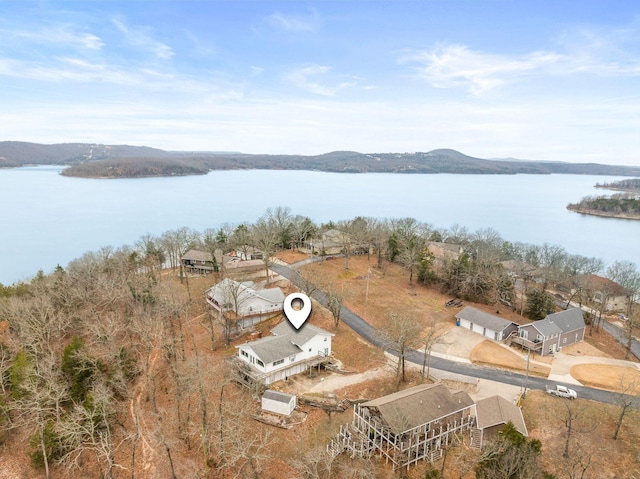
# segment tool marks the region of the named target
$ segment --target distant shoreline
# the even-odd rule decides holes
[[[0,166],[41,165],[52,164],[69,165],[62,175],[94,179],[113,178],[138,178],[205,175],[211,171],[230,170],[298,170],[338,173],[460,174],[471,175],[558,174],[575,174],[628,177],[640,175],[640,167],[586,163],[485,159],[473,157],[452,149],[442,148],[425,152],[385,153],[362,153],[355,151],[334,151],[317,155],[220,153],[190,152],[173,152],[147,147],[82,143],[47,145],[22,142],[0,141]]]
[[[634,220],[640,220],[640,215],[632,215],[616,213],[611,213],[590,209],[582,208],[575,206],[570,205],[566,207],[569,210],[581,214],[603,217],[619,219]]]

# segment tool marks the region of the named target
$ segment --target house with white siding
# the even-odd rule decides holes
[[[296,396],[278,391],[269,389],[263,393],[261,404],[262,410],[273,413],[285,416],[290,416],[295,409],[297,404],[297,400]]]
[[[297,331],[286,319],[271,330],[273,335],[235,346],[238,350],[238,359],[243,368],[252,379],[267,385],[300,373],[326,360],[331,355],[331,341],[334,334],[307,323]]]
[[[513,332],[517,330],[518,325],[501,317],[490,314],[471,306],[467,306],[455,314],[456,319],[459,326],[489,338],[496,341],[501,341],[507,338]]]
[[[205,292],[205,297],[208,304],[216,310],[227,315],[231,315],[237,319],[239,327],[245,328],[282,312],[285,296],[279,287],[263,289],[258,289],[252,281],[240,282],[226,278]]]

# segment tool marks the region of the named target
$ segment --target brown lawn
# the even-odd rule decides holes
[[[632,479],[640,474],[640,463],[637,446],[640,436],[640,411],[630,409],[625,417],[617,440],[612,439],[616,423],[620,413],[620,406],[603,404],[580,399],[573,401],[551,396],[541,391],[530,391],[523,404],[522,409],[530,437],[538,439],[542,442],[542,458],[547,470],[562,478]],[[563,457],[567,436],[566,421],[570,413],[573,417],[572,433],[569,443],[569,457]],[[580,463],[589,465],[586,473],[583,477],[577,467]]]
[[[470,360],[475,364],[486,365],[518,372],[525,372],[527,368],[527,360],[521,356],[491,341],[483,341],[472,350],[470,356]],[[542,365],[529,361],[529,373],[533,375],[544,377],[548,377],[551,369],[550,366]]]
[[[640,394],[640,370],[633,367],[629,367],[601,364],[582,364],[571,367],[571,375],[583,384],[587,386],[630,394]]]

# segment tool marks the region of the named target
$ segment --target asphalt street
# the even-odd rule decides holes
[[[551,382],[547,379],[491,368],[477,366],[432,356],[430,360],[431,368],[472,377],[494,381],[535,390],[542,390],[563,383]],[[383,348],[380,336],[376,329],[359,316],[346,307],[342,305],[341,316],[341,321],[368,342],[378,347]],[[624,397],[620,394],[573,384],[564,384],[577,392],[579,398],[612,404],[620,404]],[[269,269],[290,280],[295,286],[301,287],[301,279],[299,273],[290,267],[280,264],[275,264]],[[406,356],[406,360],[415,364],[422,365],[424,361],[424,353],[412,349]],[[313,298],[326,307],[327,303],[327,295],[322,291],[317,290],[312,294]]]

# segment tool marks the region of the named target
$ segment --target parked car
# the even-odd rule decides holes
[[[570,399],[576,399],[577,395],[576,391],[567,387],[560,385],[556,385],[554,389],[547,387],[546,392],[551,395],[557,396]]]

